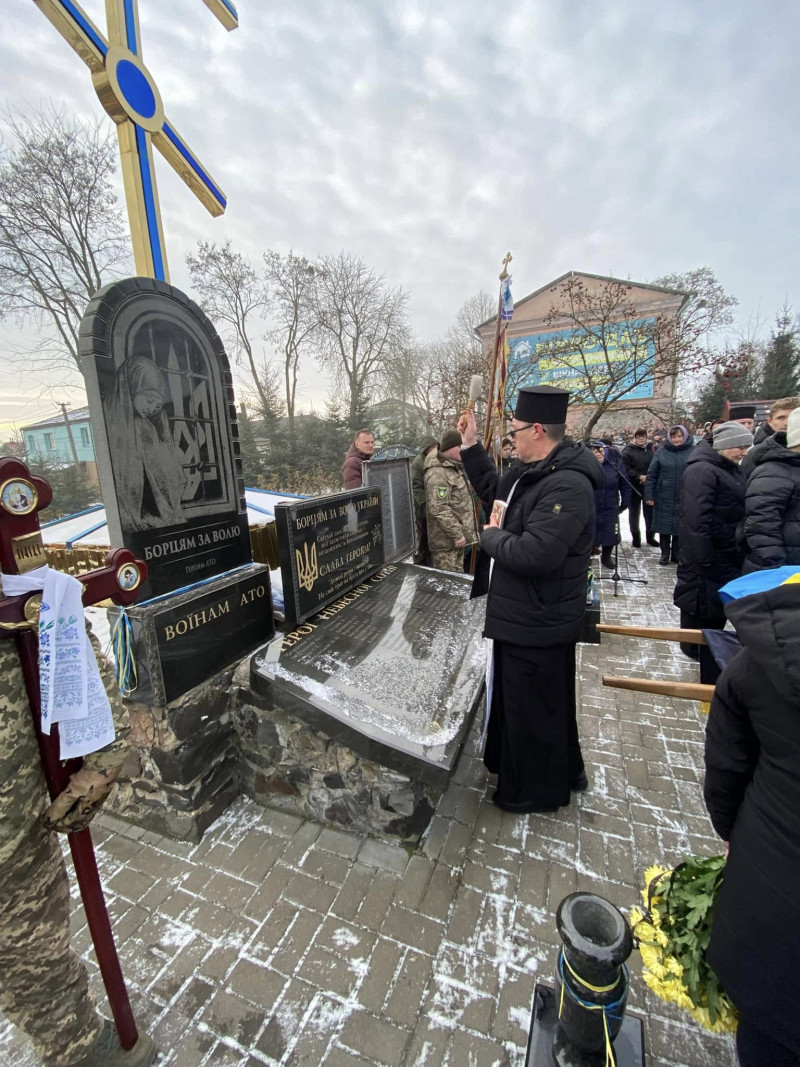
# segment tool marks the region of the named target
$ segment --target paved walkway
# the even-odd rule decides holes
[[[555,911],[562,897],[577,889],[597,891],[625,909],[636,903],[643,869],[655,861],[678,862],[685,853],[717,854],[720,848],[705,814],[701,796],[703,721],[694,704],[601,688],[600,673],[695,678],[695,667],[670,645],[614,637],[582,649],[580,727],[591,787],[558,815],[514,817],[493,808],[491,784],[476,753],[475,731],[421,849],[417,853],[347,835],[241,800],[228,810],[197,847],[174,842],[102,815],[94,825],[101,871],[137,1019],[162,1049],[160,1063],[172,1067],[286,1065],[448,1065],[456,1067],[523,1066],[536,976],[551,980],[556,946]],[[649,1065],[735,1065],[732,1040],[707,1034],[646,990],[634,959],[630,1005],[646,1015]],[[647,586],[625,585],[614,600],[610,582],[602,583],[605,620],[635,623],[678,621],[670,600],[675,567],[657,567],[658,550],[625,547],[621,555],[651,580]],[[25,1041],[0,1019],[0,1061],[20,1067],[35,1063]],[[103,993],[82,911],[76,902],[74,941],[86,958],[99,1004]]]

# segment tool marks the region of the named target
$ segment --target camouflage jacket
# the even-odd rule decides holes
[[[26,846],[32,839],[50,802],[48,796],[16,645],[13,638],[0,638],[0,883],[16,874],[30,852]],[[107,769],[122,762],[126,748],[127,716],[124,712],[111,665],[105,657],[99,656],[100,674],[110,699],[118,739],[102,750],[84,757],[84,766],[94,769]],[[93,639],[96,654],[99,647]]]
[[[452,550],[459,538],[464,537],[468,545],[476,541],[478,536],[472,491],[460,462],[442,456],[438,449],[429,453],[425,460],[425,483],[429,546],[432,551]]]

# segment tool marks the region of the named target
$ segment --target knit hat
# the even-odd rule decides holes
[[[419,451],[423,453],[427,453],[430,448],[434,446],[438,447],[438,442],[435,438],[431,437],[425,437],[421,442],[419,447]]]
[[[753,443],[753,435],[740,423],[733,421],[728,421],[717,426],[713,435],[713,448],[718,452],[729,448],[740,447],[750,448]],[[797,437],[800,439],[800,432]]]
[[[451,428],[444,431],[439,447],[440,452],[445,452],[456,446],[461,446],[462,442],[461,434],[455,428]]]
[[[790,413],[787,426],[787,447],[792,448],[797,447],[800,443],[800,408],[796,408]]]

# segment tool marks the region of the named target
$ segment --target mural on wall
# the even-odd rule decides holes
[[[654,382],[652,372],[655,356],[654,346],[648,335],[648,328],[656,320],[649,319],[634,323],[620,324],[614,336],[607,336],[605,347],[585,334],[576,337],[576,330],[553,331],[516,337],[509,340],[509,384],[515,393],[522,386],[551,385],[581,394],[577,399],[589,400],[587,387],[601,388],[613,378],[616,392],[625,392],[624,399],[649,399],[653,397]],[[570,350],[570,341],[580,341],[582,351]],[[627,384],[631,391],[624,391]]]

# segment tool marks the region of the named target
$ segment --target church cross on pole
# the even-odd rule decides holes
[[[222,190],[166,117],[158,88],[143,62],[137,0],[105,0],[107,32],[105,37],[75,0],[34,0],[35,4],[53,24],[91,71],[94,86],[102,105],[117,125],[123,179],[137,274],[169,282],[169,278],[152,151],[153,144],[213,216],[219,216],[225,211],[227,200]],[[238,14],[231,0],[204,0],[205,4],[227,30],[238,27]]]

